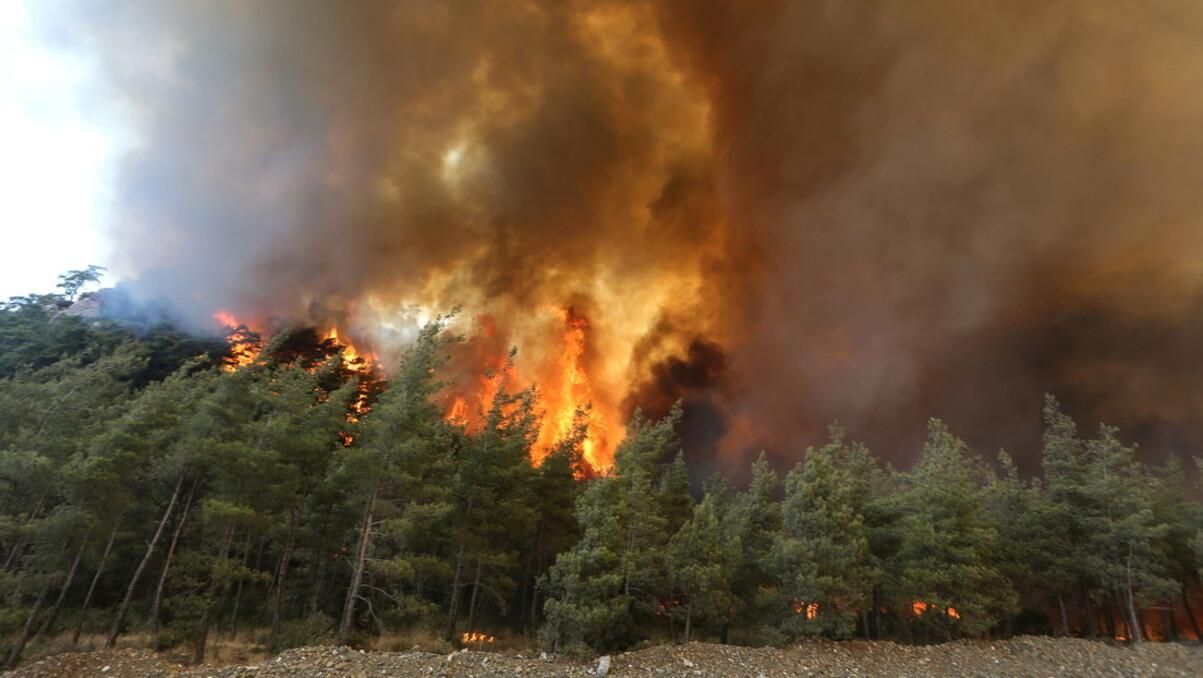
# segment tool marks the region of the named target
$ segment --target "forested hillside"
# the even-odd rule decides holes
[[[357,643],[372,635],[417,627],[453,640],[522,633],[550,650],[616,649],[651,640],[707,639],[740,644],[775,644],[806,636],[887,638],[915,642],[1033,632],[1140,639],[1199,635],[1196,602],[1203,551],[1203,512],[1175,456],[1162,466],[1144,465],[1113,427],[1081,431],[1051,396],[1044,401],[1043,477],[1022,479],[1007,457],[980,459],[938,419],[929,421],[927,441],[913,469],[887,469],[837,425],[782,478],[761,456],[744,488],[716,476],[692,491],[686,459],[674,431],[679,409],[660,422],[633,415],[613,468],[599,474],[582,462],[583,427],[532,464],[540,409],[535,390],[509,392],[499,377],[491,407],[472,430],[445,415],[440,399],[443,360],[455,338],[440,320],[428,324],[385,380],[343,361],[338,344],[300,328],[265,339],[254,361],[228,355],[225,342],[194,338],[165,326],[132,326],[62,313],[81,289],[69,281],[62,294],[14,298],[0,312],[0,630],[7,663],[53,636],[103,633],[110,647],[124,633],[147,632],[157,647],[185,646],[199,662],[213,636],[255,630],[271,650],[325,641]]]

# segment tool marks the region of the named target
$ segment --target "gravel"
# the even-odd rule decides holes
[[[1152,642],[1130,648],[1097,641],[1040,637],[1021,637],[1005,641],[962,641],[930,646],[910,646],[884,642],[851,641],[845,642],[810,641],[786,648],[751,648],[711,644],[663,645],[592,660],[468,651],[444,655],[425,652],[367,652],[341,647],[311,647],[292,649],[254,665],[186,667],[174,664],[150,651],[129,649],[58,655],[31,662],[8,675],[12,678],[45,678],[65,676],[94,676],[104,678],[251,678],[290,676],[321,677],[431,676],[478,677],[494,676],[575,677],[598,676],[600,666],[607,665],[606,676],[676,676],[769,678],[780,676],[1020,676],[1203,676],[1203,646]]]

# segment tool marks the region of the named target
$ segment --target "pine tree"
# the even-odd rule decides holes
[[[355,549],[351,557],[351,578],[345,597],[337,635],[345,642],[355,629],[359,603],[370,605],[372,601],[364,594],[374,545],[384,521],[392,521],[391,528],[396,532],[397,522],[407,520],[406,514],[420,513],[428,519],[435,519],[447,510],[440,495],[448,483],[450,455],[456,436],[448,423],[444,422],[432,398],[443,387],[436,377],[437,368],[446,360],[443,352],[448,342],[455,339],[444,334],[444,319],[437,319],[424,327],[401,361],[400,369],[363,423],[359,440],[345,451],[335,473],[351,487],[351,497],[361,513],[355,531]],[[389,567],[395,574],[398,567],[395,554]]]
[[[779,581],[773,573],[771,553],[781,526],[781,508],[775,497],[780,483],[777,475],[770,467],[765,455],[762,451],[752,466],[752,478],[746,491],[735,496],[723,517],[723,530],[730,535],[738,535],[740,550],[733,579],[732,611],[728,616],[732,623],[738,625],[749,639],[764,639],[770,642],[777,641],[776,628],[780,612],[789,602],[779,591]],[[728,633],[724,632],[724,641],[728,640]]]
[[[917,465],[907,476],[907,487],[899,499],[907,511],[901,525],[901,546],[889,573],[894,601],[898,609],[914,613],[920,629],[937,631],[947,638],[959,633],[982,635],[1016,608],[1016,595],[1010,582],[991,561],[998,546],[998,536],[983,510],[981,491],[987,472],[969,456],[965,443],[953,435],[942,421],[932,419],[929,423],[927,441]]]
[[[683,597],[679,605],[684,608],[683,641],[690,642],[695,621],[699,618],[722,624],[726,622],[732,603],[732,585],[740,554],[739,536],[722,530],[716,495],[707,495],[694,509],[693,514],[672,537],[668,545],[666,558],[673,595]],[[678,605],[673,604],[669,614],[676,614]]]
[[[807,449],[805,462],[797,466],[786,478],[786,493],[782,508],[783,528],[774,545],[771,557],[773,568],[796,613],[787,618],[784,628],[805,633],[820,633],[833,637],[849,637],[855,633],[861,612],[866,605],[876,576],[871,560],[863,513],[866,496],[864,484],[872,464],[867,449],[862,445],[845,442],[845,430],[836,425],[829,429],[830,441],[825,447]]]
[[[664,420],[649,423],[637,412],[628,428],[627,437],[616,452],[613,473],[591,481],[577,504],[577,518],[584,532],[575,547],[559,556],[543,582],[548,598],[544,608],[546,619],[540,635],[553,650],[585,645],[598,649],[621,646],[636,636],[636,624],[661,609],[667,587],[664,563],[668,534],[655,479],[662,474],[663,461],[674,456],[678,447],[674,429],[682,413],[678,405]]]

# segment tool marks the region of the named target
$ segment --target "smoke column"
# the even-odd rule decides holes
[[[558,359],[566,309],[588,319],[588,346],[573,356],[589,372],[594,403],[612,419],[639,407],[658,415],[683,398],[687,452],[702,467],[742,468],[760,447],[792,460],[837,417],[883,456],[904,465],[914,458],[926,416],[941,416],[980,450],[1005,446],[1031,471],[1038,442],[1040,393],[1054,391],[1088,427],[1105,418],[1160,453],[1197,450],[1203,442],[1203,190],[1203,6],[1196,2],[853,1],[761,2],[348,2],[48,3],[41,13],[49,36],[101,57],[107,75],[101,93],[135,120],[139,143],[123,162],[115,225],[121,271],[149,296],[167,297],[199,324],[218,308],[248,317],[338,324],[388,350],[425,314],[459,305],[470,331],[499,346],[519,346],[519,377],[537,380]]]

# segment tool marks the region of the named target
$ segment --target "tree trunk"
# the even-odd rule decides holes
[[[345,603],[338,634],[340,642],[346,642],[350,635],[354,621],[356,603],[362,583],[370,542],[374,504],[379,488],[379,482],[373,487],[365,507],[364,516],[361,528],[360,542],[358,547],[351,581]]]
[[[466,539],[461,539],[457,557],[452,586],[449,614],[445,634],[446,640],[453,640],[458,616],[458,609],[460,605],[460,594],[462,573],[462,569],[466,546]]]
[[[518,594],[519,608],[518,618],[521,624],[527,619],[527,606],[528,602],[527,587],[535,587],[534,576],[534,570],[540,537],[540,527],[537,525],[531,550],[527,560],[524,574]]]
[[[26,544],[24,537],[19,537],[14,543],[7,556],[3,566],[3,570],[7,571],[17,563],[19,554],[23,552]],[[47,494],[43,493],[35,505],[28,518],[25,523],[27,525],[38,519],[45,504]]]
[[[470,600],[468,624],[468,631],[473,633],[476,629],[476,608],[478,600],[478,594],[480,587],[480,583],[482,571],[482,563],[478,557],[473,586],[473,592]]]
[[[206,605],[202,614],[195,642],[192,663],[198,665],[204,662],[207,639],[213,615],[220,598],[224,596],[226,587],[224,582],[220,582],[217,573],[218,567],[222,561],[228,558],[235,531],[234,526],[230,526],[224,536],[218,557],[212,569],[210,585],[205,600]]]
[[[1186,582],[1184,581],[1181,588],[1181,595],[1185,611],[1194,632],[1196,640],[1203,640],[1203,631],[1200,630],[1200,626],[1198,621],[1191,606]]]
[[[296,522],[295,512],[291,512],[286,540],[277,569],[276,583],[273,590],[272,605],[272,615],[269,647],[274,653],[278,648],[282,623],[282,605],[285,581],[294,545]]]
[[[241,599],[245,577],[239,576],[234,599],[229,637],[232,639],[236,637],[237,626]],[[243,566],[245,570],[250,563],[251,541],[251,534],[248,528],[243,549]]]
[[[105,643],[105,648],[110,649],[114,646],[137,585],[153,554],[177,502],[185,478],[181,475],[174,489],[169,502],[143,557],[134,572],[127,587],[124,597],[116,613]]]
[[[687,606],[684,633],[684,642],[689,643],[691,639],[691,628],[692,608],[692,604]]]
[[[1084,637],[1093,637],[1097,635],[1097,628],[1094,610],[1090,600],[1089,591],[1084,582],[1080,583],[1080,592],[1082,607],[1084,612],[1082,616],[1083,622]]]
[[[50,585],[49,577],[47,577],[40,590],[34,606],[26,620],[19,638],[14,645],[8,657],[6,664],[7,669],[14,669],[19,661],[24,648],[28,641],[32,633],[33,625],[35,619],[44,601]]]
[[[321,594],[321,590],[323,585],[328,562],[330,559],[328,554],[323,553],[319,556],[317,565],[312,577],[312,582],[306,606],[307,614],[312,615],[318,613]]]
[[[1129,624],[1131,631],[1130,636],[1132,641],[1138,643],[1143,641],[1142,632],[1136,609],[1133,590],[1132,553],[1132,546],[1130,542],[1129,546],[1126,571],[1127,576],[1126,597],[1129,619]]]
[[[539,586],[536,578],[532,586],[531,601],[529,613],[529,628],[534,632],[538,628],[539,610]],[[540,569],[542,571],[542,558],[539,559]]]
[[[675,645],[677,641],[675,627],[675,611],[671,605],[666,608],[670,629],[670,643]]]
[[[881,588],[879,584],[874,584],[872,591],[872,604],[871,617],[872,637],[873,641],[879,639],[880,635],[881,594]]]
[[[73,634],[72,641],[73,646],[77,645],[80,637],[86,612],[89,608],[98,582],[104,571],[105,566],[119,530],[120,519],[114,525],[92,579],[81,608]]]
[[[160,649],[158,641],[162,597],[170,568],[177,545],[188,517],[196,486],[195,482],[191,485],[167,551],[160,577],[157,583],[149,616],[149,622],[151,639],[155,649]]]
[[[1067,612],[1062,594],[1058,591],[1057,596],[1057,600],[1060,612],[1061,622],[1061,635],[1067,638],[1070,634]]]
[[[42,625],[34,635],[33,640],[37,640],[42,635],[49,632],[62,608],[68,592],[77,572],[84,551],[87,544],[87,534],[85,534],[70,567],[66,578],[63,583],[56,601]]]

